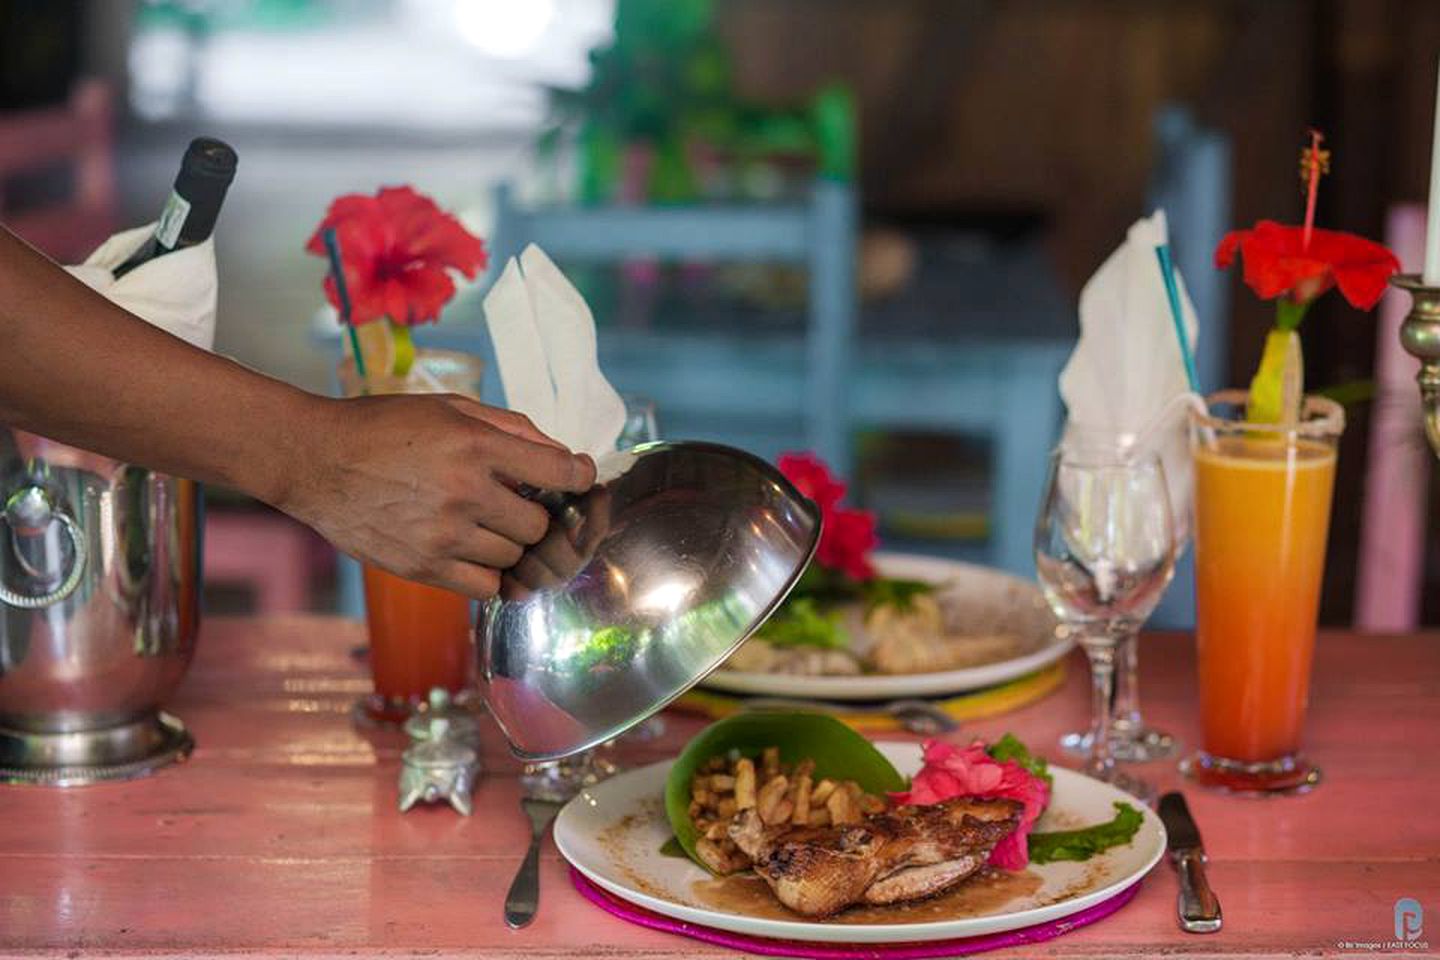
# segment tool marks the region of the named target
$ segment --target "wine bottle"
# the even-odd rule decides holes
[[[147,261],[175,250],[203,242],[212,232],[227,189],[234,177],[237,165],[237,155],[230,146],[217,139],[200,136],[191,142],[185,153],[171,192],[163,209],[154,233],[135,253],[112,271],[117,279]]]

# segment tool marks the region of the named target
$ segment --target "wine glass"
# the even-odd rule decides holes
[[[1111,706],[1110,753],[1116,761],[1142,763],[1171,757],[1177,749],[1177,742],[1172,735],[1147,724],[1140,711],[1138,674],[1139,630],[1152,610],[1146,610],[1143,617],[1127,621],[1117,641],[1115,687]],[[1060,739],[1062,749],[1081,756],[1088,755],[1092,747],[1091,730],[1081,730],[1063,734]],[[1133,448],[1098,437],[1089,437],[1077,432],[1070,439],[1094,449],[1108,447],[1118,456],[1123,456]],[[1177,560],[1189,538],[1188,510],[1174,518]],[[1173,502],[1172,490],[1172,508],[1179,506]]]
[[[660,440],[655,402],[647,397],[626,393],[622,398],[625,405],[625,423],[617,440],[617,449],[623,451],[644,443]]]
[[[613,757],[616,740],[610,740],[598,747],[558,761],[526,764],[521,776],[522,788],[546,790],[555,795],[572,796],[581,790],[613,775],[622,769]],[[625,422],[616,443],[617,450],[624,451],[640,444],[659,440],[655,402],[647,398],[628,394],[622,396],[625,406]],[[657,715],[646,719],[625,734],[624,738],[639,742],[651,741],[664,734],[665,721]]]
[[[1156,455],[1061,446],[1053,455],[1035,535],[1035,556],[1039,580],[1047,600],[1065,628],[1074,632],[1090,660],[1092,684],[1091,750],[1084,772],[1143,798],[1154,794],[1146,782],[1117,771],[1111,749],[1111,719],[1120,641],[1152,611],[1173,574],[1175,534],[1163,466]]]

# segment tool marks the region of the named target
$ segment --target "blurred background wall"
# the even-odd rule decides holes
[[[323,265],[301,247],[334,195],[412,182],[487,236],[496,227],[496,184],[513,184],[515,204],[803,204],[815,176],[844,183],[857,208],[855,344],[883,353],[901,343],[970,357],[1001,343],[1039,359],[1037,385],[994,406],[1036,405],[1028,430],[1053,431],[1053,372],[1074,334],[1078,290],[1154,197],[1174,158],[1156,128],[1167,115],[1225,144],[1224,189],[1211,198],[1223,226],[1303,214],[1295,159],[1308,126],[1326,130],[1335,163],[1321,191],[1319,222],[1381,238],[1392,205],[1424,200],[1440,4],[1427,0],[684,0],[663,4],[601,0],[0,0],[0,159],[16,147],[22,122],[48,110],[84,117],[93,155],[109,161],[72,221],[52,218],[88,180],[60,164],[0,172],[0,218],[60,259],[76,260],[109,230],[154,219],[188,138],[213,133],[236,145],[242,164],[217,230],[222,285],[218,350],[312,390],[330,390],[336,347],[318,289]],[[857,494],[880,512],[891,542],[990,561],[998,557],[995,441],[923,416],[908,424],[890,412],[853,425]],[[725,336],[742,345],[806,329],[804,270],[738,262],[713,270],[637,257],[573,268],[604,329],[678,332],[697,365],[718,364]],[[1370,414],[1376,403],[1413,401],[1371,395],[1375,326],[1331,298],[1306,321],[1307,382],[1351,388],[1336,504],[1361,503]],[[748,410],[719,390],[708,396],[659,396],[662,431],[740,437],[767,453],[806,442],[801,413]],[[1271,314],[1224,274],[1212,326],[1218,379],[1240,385],[1252,372]],[[1360,545],[1360,509],[1335,510],[1323,619],[1350,622]],[[333,602],[333,572],[322,547],[310,543],[301,559],[311,606]],[[1424,620],[1440,623],[1440,538],[1429,536]],[[893,375],[855,402],[904,412],[905,376]],[[478,323],[478,289],[453,305],[444,325],[461,331]],[[258,602],[243,582],[220,605]],[[1191,240],[1191,265],[1209,256]]]

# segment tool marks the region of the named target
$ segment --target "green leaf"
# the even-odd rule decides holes
[[[1024,769],[1043,780],[1053,788],[1053,777],[1048,772],[1048,765],[1044,758],[1032,754],[1023,742],[1008,731],[1001,739],[987,748],[987,753],[998,762],[1015,761]]]
[[[1377,393],[1377,383],[1372,379],[1356,379],[1312,391],[1316,395],[1330,399],[1347,408],[1374,400]]]
[[[858,151],[854,97],[847,86],[836,84],[827,87],[817,94],[813,107],[813,120],[819,148],[821,175],[830,179],[847,182],[855,179]]]
[[[862,599],[863,585],[840,572],[823,567],[817,563],[812,562],[802,575],[791,594],[791,598],[810,598],[823,606],[833,606]]]
[[[829,649],[842,649],[848,646],[849,638],[841,624],[839,610],[822,611],[814,597],[802,597],[789,599],[759,630],[756,636],[767,642],[780,647],[812,646]]]
[[[878,577],[864,583],[861,589],[867,612],[883,607],[893,607],[902,612],[912,610],[916,597],[933,593],[936,585],[927,582],[894,578]]]
[[[662,856],[689,859],[689,855],[676,837],[672,835],[659,847],[659,852]]]
[[[1144,821],[1140,812],[1126,802],[1114,802],[1116,816],[1110,821],[1080,829],[1030,834],[1028,838],[1029,857],[1032,862],[1041,864],[1057,861],[1083,861],[1110,848],[1130,843]]]
[[[693,738],[669,770],[665,796],[666,813],[678,843],[696,863],[695,842],[699,836],[689,816],[690,786],[693,775],[708,759],[735,750],[745,756],[758,757],[765,747],[778,747],[782,763],[792,764],[808,758],[815,762],[815,777],[855,781],[864,791],[879,794],[904,790],[906,781],[880,751],[864,737],[839,720],[820,713],[741,713],[714,723]]]

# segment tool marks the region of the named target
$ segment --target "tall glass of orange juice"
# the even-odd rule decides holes
[[[1345,424],[1341,407],[1329,399],[1306,397],[1299,422],[1287,425],[1245,422],[1243,391],[1225,391],[1209,398],[1209,414],[1192,416],[1192,446],[1195,462],[1195,539],[1198,615],[1197,636],[1203,748],[1182,763],[1182,771],[1201,784],[1237,792],[1283,793],[1307,791],[1320,781],[1320,770],[1301,755],[1338,443]]]
[[[443,687],[453,695],[467,690],[472,676],[471,601],[460,595],[402,578],[367,564],[363,571],[370,662],[374,691],[357,706],[364,718],[376,723],[402,723],[434,687]],[[342,392],[347,396],[426,392],[454,393],[478,397],[482,365],[477,357],[451,351],[419,349],[406,376],[394,376],[387,368],[382,351],[364,347],[368,367],[364,378],[359,377],[352,359],[342,361],[338,370]]]

